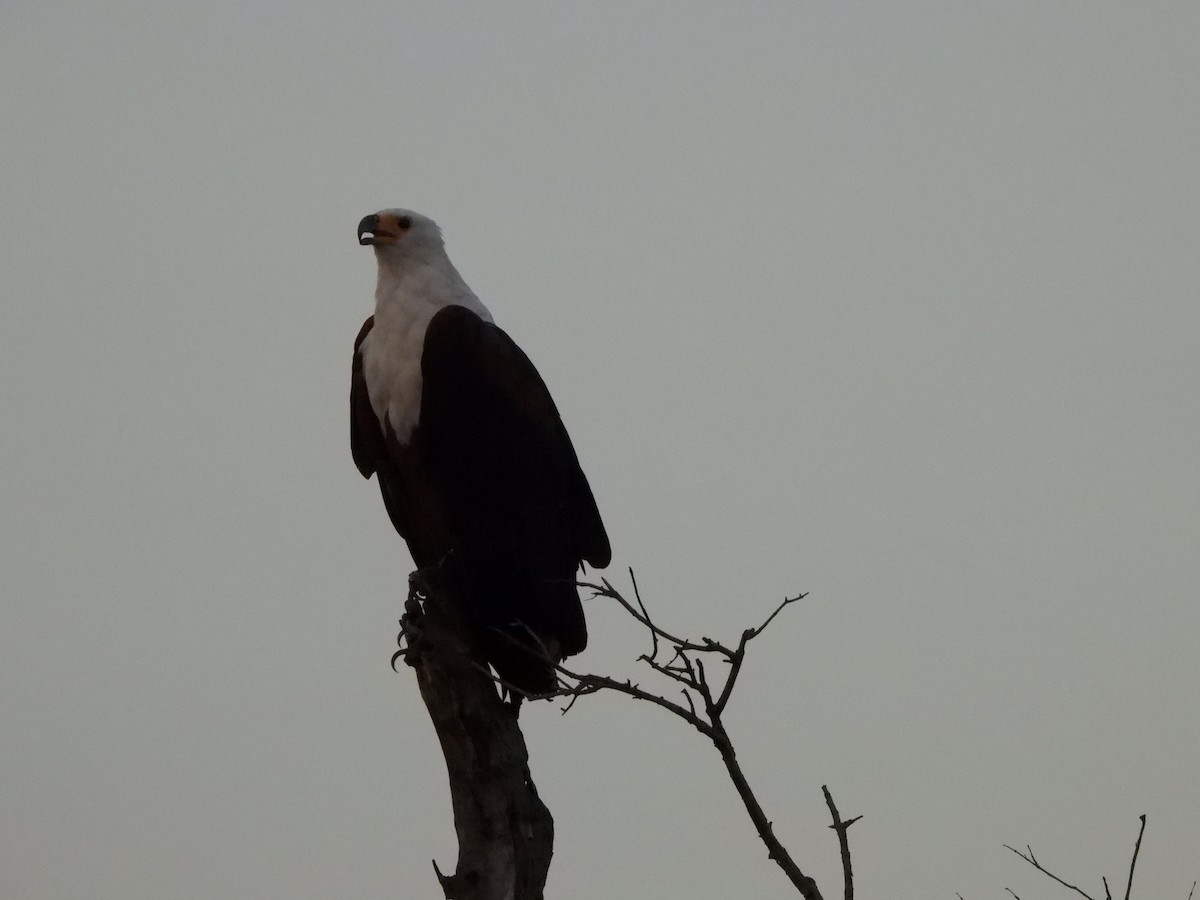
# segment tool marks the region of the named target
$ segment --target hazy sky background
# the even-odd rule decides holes
[[[1100,875],[1123,885],[1140,812],[1150,816],[1137,874],[1141,897],[1184,899],[1200,865],[1200,8],[1193,2],[479,4],[203,2],[12,3],[0,12],[0,397],[0,685],[0,897],[10,900],[439,897],[429,859],[452,868],[456,848],[440,751],[410,673],[388,669],[410,559],[349,457],[346,405],[352,340],[372,304],[374,258],[354,241],[358,219],[384,206],[407,205],[439,220],[458,268],[543,372],[565,416],[613,539],[615,580],[631,565],[661,622],[681,632],[733,638],[789,593],[812,592],[757,642],[728,718],[747,774],[797,861],[836,897],[841,869],[819,785],[862,820],[851,832],[860,897],[1053,897],[1064,893],[1000,846],[1028,843],[1062,875],[1101,896]],[[711,746],[660,711],[601,696],[562,717],[547,703],[522,712],[536,780],[558,824],[550,898],[784,897],[792,890],[762,851]],[[611,609],[589,606],[591,645],[579,668],[624,673],[645,644]]]

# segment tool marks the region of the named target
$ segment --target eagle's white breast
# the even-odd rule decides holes
[[[377,292],[374,325],[361,344],[364,377],[372,408],[386,434],[388,424],[400,444],[406,444],[420,420],[422,384],[421,359],[426,331],[433,316],[444,306],[459,305],[469,308],[486,321],[493,321],[490,313],[451,266],[448,272],[440,267],[422,267],[393,277],[382,268]]]

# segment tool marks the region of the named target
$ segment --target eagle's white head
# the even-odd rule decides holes
[[[408,304],[430,303],[439,306],[453,303],[470,307],[484,317],[490,319],[486,310],[470,290],[446,254],[441,230],[433,220],[419,213],[404,208],[390,208],[364,217],[357,227],[359,245],[374,247],[379,271],[377,301],[390,299]]]
[[[391,208],[363,217],[358,226],[358,238],[360,245],[373,246],[381,265],[388,264],[393,266],[407,262],[430,262],[446,255],[440,227],[428,217],[407,209]]]

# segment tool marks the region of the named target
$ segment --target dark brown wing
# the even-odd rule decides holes
[[[534,365],[504,331],[464,307],[449,306],[433,316],[426,334],[422,362],[423,391],[420,429],[427,439],[439,439],[439,453],[448,453],[454,458],[454,474],[489,496],[500,494],[518,517],[541,521],[549,543],[571,559],[572,572],[582,560],[599,569],[607,566],[612,556],[609,541],[591,490],[552,397]]]
[[[451,306],[436,313],[427,330],[422,357],[422,410],[415,435],[431,482],[438,488],[440,510],[467,586],[461,593],[474,605],[476,619],[494,628],[509,628],[515,621],[558,643],[561,657],[579,653],[586,645],[586,626],[575,582],[582,560],[600,568],[610,562],[610,545],[591,491],[548,390],[528,358],[502,330],[463,307]],[[514,670],[495,647],[488,656],[503,676]],[[530,677],[514,674],[513,683],[534,684]],[[548,668],[540,674],[552,684],[552,673]]]

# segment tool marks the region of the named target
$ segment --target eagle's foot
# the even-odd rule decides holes
[[[419,650],[422,620],[425,614],[422,599],[428,596],[425,583],[422,578],[422,569],[409,574],[409,594],[405,604],[405,612],[399,621],[400,629],[396,639],[398,649],[391,659],[391,665],[394,671],[398,660],[403,659],[409,665],[415,665]]]

